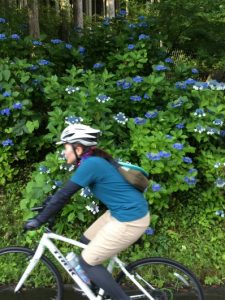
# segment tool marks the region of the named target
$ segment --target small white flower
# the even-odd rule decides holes
[[[215,163],[214,166],[215,168],[219,168],[221,165],[221,163],[219,162]]]
[[[74,170],[75,166],[73,165],[71,165],[68,170],[70,172]]]

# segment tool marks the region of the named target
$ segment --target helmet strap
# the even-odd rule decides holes
[[[71,144],[72,146],[73,151],[75,156],[75,163],[74,161],[73,165],[78,166],[80,162],[81,158],[79,158],[76,152],[76,145],[75,144]]]

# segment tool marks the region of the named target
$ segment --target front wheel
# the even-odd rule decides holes
[[[152,299],[157,300],[204,300],[203,292],[200,284],[194,274],[181,264],[171,260],[162,258],[156,258],[147,258],[139,260],[128,265],[126,268],[151,296]],[[120,284],[129,295],[131,299],[150,299],[141,292],[131,280],[122,271],[117,278],[118,283]]]
[[[56,267],[52,264],[50,260],[43,255],[27,279],[19,292],[15,294],[14,290],[18,282],[25,270],[30,260],[34,254],[34,252],[28,248],[18,247],[9,247],[7,248],[0,249],[0,299],[21,300],[35,299],[56,300],[61,300],[63,293],[63,285],[61,276]]]

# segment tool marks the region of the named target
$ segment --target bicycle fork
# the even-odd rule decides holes
[[[19,291],[23,284],[25,282],[29,275],[35,267],[36,266],[44,251],[45,246],[44,245],[44,244],[40,242],[39,246],[38,246],[36,251],[35,252],[34,256],[31,258],[29,263],[26,269],[18,283],[14,291],[16,294]]]

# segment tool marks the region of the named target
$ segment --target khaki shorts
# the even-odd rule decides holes
[[[84,236],[92,241],[88,245],[82,252],[82,256],[85,261],[89,264],[93,266],[100,264],[111,257],[118,254],[121,251],[125,249],[139,239],[149,225],[150,221],[150,217],[149,212],[142,218],[129,222],[121,222],[111,216],[110,212],[107,211],[99,218],[84,232]]]

